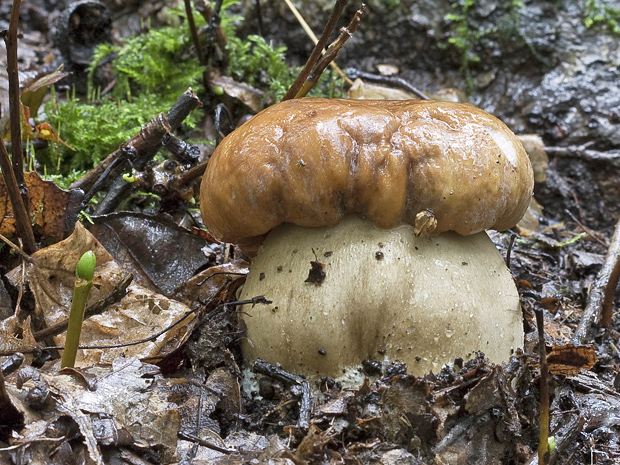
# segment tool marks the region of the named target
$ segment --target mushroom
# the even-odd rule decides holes
[[[518,292],[499,252],[484,231],[491,228],[503,231],[515,225],[526,210],[533,191],[533,172],[525,151],[515,135],[498,119],[471,105],[430,101],[380,101],[308,98],[284,101],[262,111],[225,138],[211,157],[201,185],[201,211],[210,234],[224,241],[236,243],[254,260],[240,299],[264,294],[273,304],[242,307],[247,334],[242,350],[248,362],[260,357],[293,372],[340,377],[364,359],[405,362],[410,373],[419,375],[438,370],[458,357],[467,358],[481,350],[492,362],[503,362],[524,343]]]

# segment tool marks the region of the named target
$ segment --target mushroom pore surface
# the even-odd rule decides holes
[[[346,214],[359,213],[381,228],[390,228],[403,224],[415,225],[416,216],[425,211],[437,221],[434,232],[455,231],[464,235],[477,233],[489,228],[504,230],[516,224],[527,208],[533,189],[532,169],[522,145],[510,130],[498,119],[471,105],[431,101],[382,101],[303,98],[281,102],[262,111],[225,138],[211,157],[201,185],[201,209],[205,224],[215,238],[239,244],[249,255],[253,255],[268,232],[279,224],[288,223],[311,227],[336,225]]]
[[[432,371],[437,373],[443,365],[452,363],[456,357],[468,358],[476,351],[482,351],[493,362],[500,363],[508,360],[514,350],[523,346],[523,328],[518,294],[511,275],[498,251],[485,232],[463,237],[451,232],[435,236],[416,237],[411,226],[405,225],[389,230],[378,229],[368,220],[352,214],[335,227],[305,228],[288,224],[277,227],[268,236],[255,259],[240,298],[247,299],[263,294],[274,303],[268,305],[244,305],[241,310],[248,332],[242,349],[248,363],[259,357],[273,363],[280,363],[285,370],[310,376],[325,375],[340,378],[348,368],[358,367],[364,358],[407,363],[408,372],[420,376]],[[306,281],[313,260],[323,264],[325,277],[321,285]]]

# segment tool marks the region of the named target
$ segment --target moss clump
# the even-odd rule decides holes
[[[87,103],[70,93],[61,104],[55,97],[46,106],[46,118],[67,144],[75,148],[75,153],[63,146],[52,147],[46,154],[36,154],[46,173],[67,175],[78,170],[88,170],[134,134],[157,114],[168,110],[182,92],[191,87],[199,94],[203,90],[202,77],[204,70],[191,50],[192,45],[189,30],[185,21],[180,21],[178,26],[160,28],[129,39],[121,46],[106,44],[99,46],[94,55],[89,74],[91,83],[98,65],[105,59],[113,57],[111,62],[116,84],[110,95],[101,97],[91,84]],[[285,94],[299,72],[287,64],[285,57],[286,47],[274,47],[257,35],[242,40],[234,35],[233,24],[236,18],[228,14],[225,9],[238,2],[229,0],[223,3],[222,24],[229,40],[228,48],[229,58],[228,74],[240,82],[245,82],[266,92],[266,102],[275,102]],[[331,97],[341,95],[342,80],[329,73],[324,75],[310,95]],[[199,109],[183,122],[191,128],[200,116]],[[198,28],[205,25],[205,19],[195,13],[194,19]],[[184,20],[185,14],[177,11],[177,16]]]
[[[114,56],[111,63],[117,83],[109,96],[100,97],[91,84],[87,103],[70,92],[61,104],[55,97],[45,107],[47,119],[67,144],[75,148],[75,153],[64,147],[54,147],[42,156],[38,155],[39,160],[49,173],[67,174],[74,170],[87,170],[94,166],[160,112],[166,111],[187,88],[192,87],[200,93],[203,69],[199,64],[197,58],[185,52],[189,50],[191,41],[187,25],[183,20],[177,27],[163,27],[129,39],[121,46],[106,44],[100,45],[94,54],[90,75],[91,79],[98,64],[106,57]],[[191,127],[196,123],[199,114],[195,114],[184,122]],[[198,25],[204,24],[204,20],[196,14],[195,19]]]
[[[228,74],[238,81],[247,83],[266,92],[268,101],[275,102],[281,100],[296,78],[301,68],[290,67],[287,63],[285,58],[286,46],[274,46],[268,43],[261,36],[251,35],[243,40],[237,37],[230,37],[228,49],[229,53],[229,61]],[[344,81],[330,71],[324,73],[315,88],[310,92],[309,96],[333,98],[342,94],[340,90]]]

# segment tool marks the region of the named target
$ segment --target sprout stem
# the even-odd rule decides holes
[[[93,284],[94,271],[96,264],[96,257],[92,251],[88,251],[81,256],[76,268],[76,278],[74,288],[73,297],[65,343],[65,347],[61,362],[61,368],[70,367],[74,367],[81,332],[86,303],[90,290]]]

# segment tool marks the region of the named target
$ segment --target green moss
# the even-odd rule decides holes
[[[620,35],[620,8],[616,6],[607,5],[603,0],[584,0],[584,17],[583,22],[586,28],[590,28],[597,24],[601,24],[607,27],[615,34]]]
[[[245,40],[230,36],[228,45],[229,57],[228,74],[236,80],[250,85],[267,92],[267,101],[276,102],[283,97],[295,80],[301,68],[290,67],[286,61],[285,53],[287,49],[283,46],[274,46],[268,43],[261,36],[251,35]],[[341,95],[342,80],[331,72],[327,71],[322,76],[317,86],[310,92],[309,96],[330,98]]]
[[[185,20],[175,27],[165,27],[128,39],[122,46],[107,44],[100,45],[94,55],[90,69],[91,83],[98,64],[112,56],[111,65],[117,82],[110,95],[100,96],[99,90],[90,86],[87,101],[77,98],[73,92],[65,96],[62,102],[55,95],[45,106],[46,118],[66,143],[76,149],[75,153],[62,145],[54,145],[46,152],[37,154],[37,159],[47,173],[67,175],[73,172],[89,170],[139,130],[158,113],[167,111],[182,92],[191,86],[199,95],[202,90],[202,77],[204,69],[191,51],[192,46],[190,34]],[[228,73],[238,81],[247,83],[266,92],[266,102],[276,102],[283,96],[297,76],[298,70],[290,68],[285,59],[286,47],[275,47],[256,35],[243,40],[234,36],[233,24],[238,19],[222,11],[222,24],[229,41],[228,49],[230,54]],[[331,97],[341,95],[342,81],[327,71],[310,95]],[[183,123],[192,128],[201,116],[201,110],[197,110]],[[194,19],[198,28],[205,25],[204,19],[196,13]],[[226,0],[223,5],[224,9],[236,3],[236,0]],[[176,11],[178,18],[185,19],[184,13]]]
[[[178,27],[163,27],[129,39],[121,46],[106,44],[100,45],[94,55],[90,70],[91,79],[98,64],[112,53],[116,56],[111,62],[117,84],[110,95],[99,97],[99,90],[90,86],[87,102],[70,92],[62,102],[54,96],[45,108],[47,120],[57,131],[62,139],[75,149],[75,153],[64,146],[53,147],[46,153],[36,155],[48,173],[68,174],[75,170],[88,170],[137,132],[158,113],[165,112],[189,86],[200,93],[203,70],[196,58],[187,52],[192,44],[186,22],[182,21]],[[200,115],[196,112],[184,122],[191,127],[196,123]],[[198,26],[205,24],[199,15],[194,15]]]
[[[294,80],[296,75],[286,63],[284,54],[286,50],[285,46],[274,47],[267,43],[261,36],[251,35],[245,40],[230,36],[228,45],[229,59],[228,74],[237,81],[246,83],[262,90],[270,91],[272,98],[279,100],[285,93]]]

